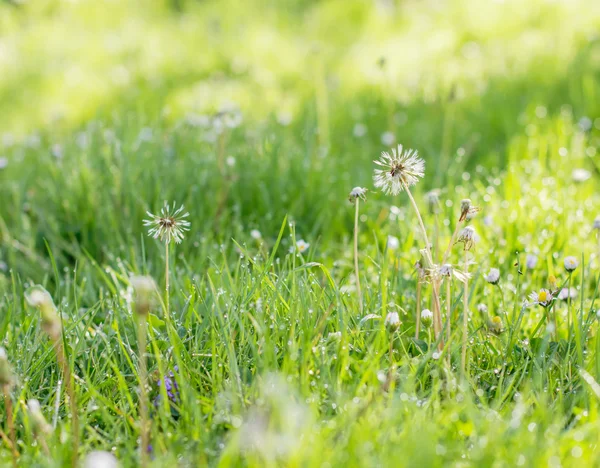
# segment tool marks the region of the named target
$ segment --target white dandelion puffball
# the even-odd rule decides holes
[[[404,150],[401,144],[396,148],[392,148],[391,154],[387,152],[382,152],[380,159],[373,162],[382,168],[374,170],[374,183],[375,187],[380,188],[387,194],[396,195],[407,188],[414,185],[424,176],[425,164],[423,160],[418,157],[418,152],[412,149]]]
[[[350,191],[349,196],[349,200],[352,202],[356,200],[356,199],[360,199],[364,201],[366,200],[366,195],[367,189],[362,187],[355,187]]]
[[[115,456],[109,452],[103,451],[93,451],[88,454],[85,458],[83,464],[83,468],[118,468],[119,464]]]
[[[262,237],[261,231],[254,229],[250,231],[250,235],[253,239],[258,240],[260,240]]]
[[[388,249],[393,251],[398,249],[400,245],[399,240],[397,237],[389,235],[387,239],[387,247]]]

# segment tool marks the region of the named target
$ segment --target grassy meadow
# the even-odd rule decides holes
[[[109,468],[114,466],[383,467],[563,467],[600,466],[600,297],[600,2],[592,0],[119,0],[0,0],[0,338],[0,466]],[[392,196],[374,185],[375,160],[399,145],[416,150],[425,163],[424,177]],[[143,222],[160,213],[165,203],[189,213],[181,244],[153,238]]]

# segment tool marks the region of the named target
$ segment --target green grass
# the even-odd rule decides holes
[[[141,221],[167,200],[185,204],[192,226],[183,243],[171,248],[171,318],[158,300],[149,316],[148,355],[153,466],[594,466],[598,465],[600,360],[597,311],[600,249],[592,223],[600,213],[600,100],[600,7],[593,1],[420,2],[322,1],[188,1],[174,2],[72,2],[0,3],[0,158],[7,163],[0,170],[0,337],[18,381],[11,392],[21,466],[68,466],[72,457],[69,407],[51,344],[42,329],[39,314],[25,303],[24,292],[31,284],[44,284],[62,314],[66,348],[75,379],[81,430],[80,458],[93,450],[113,451],[123,466],[135,466],[139,459],[138,350],[129,277],[150,274],[163,289],[165,279],[165,246],[147,236]],[[390,146],[381,142],[383,132],[391,132],[402,145],[418,149],[427,164],[425,177],[413,190],[432,239],[436,218],[427,210],[426,191],[441,189],[439,250],[444,250],[457,222],[460,199],[469,198],[483,210],[472,222],[480,237],[470,268],[469,375],[460,378],[462,287],[455,279],[451,296],[453,341],[439,357],[427,328],[415,343],[416,277],[414,265],[424,244],[406,193],[391,198],[373,189],[373,160]],[[578,298],[553,303],[559,325],[556,336],[548,332],[542,307],[523,308],[528,295],[556,277],[558,286],[568,285],[562,259],[570,254],[582,260],[571,279]],[[355,185],[370,188],[361,209],[359,246],[363,312],[357,298],[353,273],[353,208],[347,194]],[[49,457],[35,441],[25,403],[38,398],[47,420],[58,424],[48,439]],[[202,122],[233,102],[242,120],[218,135]],[[180,398],[171,406],[157,384],[172,371]],[[398,310],[403,325],[392,336],[382,323],[389,310]],[[482,275],[494,266],[501,271],[500,289],[487,284]],[[505,332],[497,336],[489,331],[488,317],[503,316]],[[0,447],[0,465],[9,466],[12,454],[4,441]],[[288,251],[301,238],[311,247],[299,256]],[[590,172],[590,179],[575,183],[571,173],[580,167]],[[425,287],[421,307],[431,308],[431,287]],[[461,245],[451,253],[451,263],[462,262]],[[525,268],[527,254],[539,257],[535,268]],[[398,249],[388,249],[388,235],[398,238]],[[2,430],[6,432],[5,402],[1,402]],[[366,135],[356,136],[355,125],[364,124]]]

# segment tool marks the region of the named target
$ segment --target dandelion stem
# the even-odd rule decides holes
[[[572,273],[570,272],[568,277],[567,294],[567,313],[568,335],[569,343],[571,339],[571,329],[576,326],[577,320],[571,320],[572,310],[571,292],[572,282]],[[555,333],[558,334],[558,330],[556,320],[556,312],[554,309]]]
[[[5,403],[7,426],[10,439],[11,447],[12,459],[13,467],[18,467],[18,460],[19,454],[16,447],[16,436],[13,418],[13,414],[12,401],[10,393],[10,385],[3,385],[3,391]]]
[[[465,376],[466,372],[467,348],[468,332],[468,303],[469,299],[468,294],[469,293],[468,286],[468,252],[466,249],[464,252],[464,262],[465,278],[464,282],[463,305],[462,349],[461,352],[461,372],[463,377]]]
[[[361,315],[363,311],[362,291],[361,291],[359,270],[358,253],[358,235],[359,207],[359,203],[360,197],[355,197],[355,211],[354,234],[354,261],[356,281],[357,293],[360,309]]]
[[[147,324],[145,315],[140,315],[137,322],[137,327],[139,355],[139,369],[140,391],[139,400],[140,410],[140,428],[141,442],[140,467],[145,468],[148,464],[149,429],[148,420],[147,393],[146,389],[147,383],[147,371],[146,358],[145,354],[147,345],[147,339],[146,330]]]
[[[407,184],[403,183],[405,189],[408,195],[412,205],[414,209],[419,223],[424,239],[426,246],[427,252],[429,256],[429,260],[433,263],[433,258],[431,254],[431,249],[429,241],[425,227],[419,210],[415,200]]]
[[[165,296],[166,312],[167,320],[171,319],[170,318],[170,293],[169,289],[170,285],[169,280],[169,242],[165,242]]]
[[[446,287],[446,329],[447,335],[448,353],[449,359],[450,357],[451,327],[451,309],[452,305],[451,290],[451,277],[447,278]]]

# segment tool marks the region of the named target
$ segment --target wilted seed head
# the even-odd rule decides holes
[[[497,316],[494,316],[489,322],[489,328],[492,333],[496,334],[500,334],[504,331],[503,324],[501,317]]]
[[[189,231],[190,222],[184,219],[190,215],[187,212],[183,213],[184,209],[182,204],[177,210],[174,202],[172,208],[169,204],[165,203],[159,215],[155,215],[149,212],[146,213],[151,218],[143,221],[144,226],[150,227],[148,234],[152,237],[168,244],[173,240],[177,243],[181,243],[184,237],[184,232]]]
[[[458,238],[457,243],[464,243],[464,250],[466,251],[470,250],[475,245],[476,239],[476,233],[474,228],[470,226],[466,226],[460,233]]]
[[[594,221],[593,224],[593,229],[598,230],[600,230],[600,216],[597,216]]]
[[[83,464],[83,468],[118,468],[119,464],[117,459],[112,453],[105,451],[93,451],[86,455]]]
[[[60,336],[61,330],[61,322],[52,298],[48,291],[40,285],[34,285],[25,291],[25,299],[30,306],[36,308],[40,311],[42,320],[42,326],[44,330],[52,339],[56,339]]]
[[[374,176],[374,186],[380,188],[387,194],[396,195],[408,187],[416,184],[420,178],[424,176],[425,165],[423,160],[419,158],[416,150],[409,149],[404,151],[402,145],[398,145],[397,149],[392,147],[392,154],[386,152],[382,152],[380,159],[374,162],[384,169],[375,169]]]
[[[31,420],[33,433],[37,436],[49,434],[52,432],[52,428],[47,422],[42,412],[40,404],[38,400],[34,399],[30,399],[27,403],[28,413]]]
[[[480,303],[479,305],[478,303],[477,310],[481,313],[485,314],[488,312],[488,308],[486,304]]]
[[[439,189],[434,189],[427,193],[426,196],[429,212],[430,214],[434,214],[439,213],[439,209],[440,201],[439,199],[440,191]]]
[[[0,387],[4,387],[12,385],[14,379],[11,367],[7,357],[7,354],[4,348],[0,347]]]
[[[573,256],[569,256],[564,259],[564,267],[566,271],[570,273],[574,271],[579,265],[579,262],[577,258]]]
[[[156,285],[153,279],[148,276],[134,276],[130,278],[130,283],[134,290],[135,294],[135,310],[138,315],[148,315],[156,289]]]
[[[471,207],[472,203],[470,199],[463,199],[460,206],[461,214],[459,220],[460,221],[464,221],[466,218],[469,211]]]
[[[349,196],[349,201],[353,203],[358,199],[362,199],[360,200],[366,201],[366,195],[367,189],[365,188],[359,187],[355,187],[350,191]]]
[[[421,313],[421,320],[423,324],[427,327],[428,327],[432,324],[433,318],[433,313],[428,309],[424,309]]]
[[[445,277],[449,277],[452,275],[453,271],[453,266],[450,264],[445,264],[441,266],[439,271],[440,275]]]
[[[485,274],[485,280],[489,283],[493,285],[494,285],[498,284],[500,277],[500,273],[499,269],[495,268],[492,268],[486,276]]]
[[[384,323],[389,332],[391,333],[395,331],[399,328],[401,323],[400,320],[399,316],[397,312],[389,312],[386,317]]]

